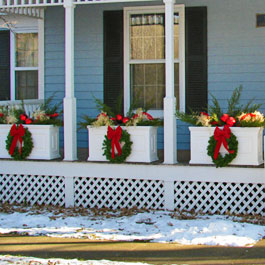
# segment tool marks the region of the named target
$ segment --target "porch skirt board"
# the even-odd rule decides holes
[[[237,165],[256,166],[264,163],[263,154],[263,128],[259,127],[231,127],[231,132],[237,137],[238,143],[238,152],[237,157],[228,165]],[[211,157],[207,155],[207,150],[209,138],[214,134],[215,127],[189,127],[190,132],[191,148],[191,157],[190,164],[214,164]],[[222,144],[220,152],[224,156],[227,152]]]
[[[25,127],[31,132],[34,146],[31,153],[26,159],[41,159],[48,160],[55,159],[60,157],[59,148],[59,127],[51,125],[22,125]],[[0,158],[12,158],[6,149],[6,140],[12,125],[7,125],[3,124],[5,125],[0,125]]]
[[[147,163],[159,160],[158,159],[157,152],[157,127],[149,126],[129,126],[127,127],[122,127],[122,129],[127,131],[130,135],[130,138],[133,143],[131,152],[130,156],[126,160],[126,162],[145,162]],[[107,126],[96,127],[88,126],[89,152],[89,156],[87,160],[90,161],[108,161],[103,154],[102,146],[105,136],[107,133]]]

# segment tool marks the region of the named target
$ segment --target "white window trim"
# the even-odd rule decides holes
[[[129,19],[131,14],[137,14],[160,13],[165,13],[165,6],[150,6],[148,7],[125,7],[124,10],[124,113],[127,113],[130,107],[131,96],[130,89],[130,64],[144,63],[142,60],[130,60],[130,33],[129,31],[130,27]],[[174,12],[179,13],[179,58],[174,59],[174,63],[179,63],[179,107],[180,111],[185,111],[185,9],[184,5],[175,5]],[[156,117],[163,117],[163,110],[149,110],[148,112],[152,115]],[[160,60],[144,60],[144,62],[151,63],[165,63],[165,58]]]
[[[44,99],[44,23],[43,19],[38,19],[38,26],[30,29],[31,28],[16,28],[11,30],[13,31],[10,31],[10,101],[16,101],[15,96],[15,71],[32,70],[38,70],[38,99]],[[18,33],[38,33],[38,67],[15,67],[16,63],[15,52],[16,47],[15,40],[15,34]],[[27,102],[27,100],[24,101]]]

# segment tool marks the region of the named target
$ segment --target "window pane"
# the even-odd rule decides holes
[[[130,102],[136,107],[144,107],[150,109],[163,109],[163,102],[165,87],[165,69],[164,64],[136,64],[131,66],[130,70],[131,78],[131,93],[132,91],[131,97],[132,101]]]
[[[16,67],[38,67],[38,34],[36,33],[17,33],[16,36]]]
[[[175,59],[179,58],[179,17],[176,13],[174,16],[174,57]]]
[[[130,66],[131,86],[131,103],[135,108],[142,107],[149,109],[158,110],[163,110],[163,99],[165,96],[165,64],[135,64]],[[177,109],[179,106],[179,65],[177,62],[174,66],[175,80],[175,94],[177,101]]]
[[[131,51],[130,58],[133,59],[143,60],[146,59],[165,59],[165,23],[164,25],[165,18],[165,14],[141,14],[139,15],[132,15],[130,19],[130,37]],[[174,42],[175,58],[179,58],[179,18],[178,14],[174,14]]]
[[[142,15],[132,15],[130,19],[130,27],[131,55],[131,59],[164,59],[165,57],[164,48],[165,50],[165,45],[164,14],[148,14]]]
[[[38,97],[38,71],[16,71],[15,75],[16,81],[16,99],[37,99]]]

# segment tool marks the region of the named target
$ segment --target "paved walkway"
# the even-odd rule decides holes
[[[44,237],[34,237],[11,235],[0,235],[0,254],[20,255],[47,258],[67,258],[71,259],[76,258],[86,260],[99,260],[104,259],[116,261],[139,262],[144,262],[152,264],[209,264],[213,265],[222,264],[248,264],[246,265],[256,264],[265,265],[265,239],[259,242],[252,248],[241,248],[202,246],[185,246],[177,244],[165,244],[141,242],[120,242],[92,241],[85,239],[67,239]]]

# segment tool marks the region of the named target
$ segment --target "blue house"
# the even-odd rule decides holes
[[[190,145],[188,125],[176,120],[175,113],[176,106],[180,111],[204,110],[211,99],[211,94],[215,96],[224,108],[235,87],[243,86],[242,103],[256,97],[256,103],[265,103],[265,6],[263,0],[165,0],[161,1],[145,0],[0,0],[0,78],[1,82],[0,93],[0,104],[17,104],[17,100],[24,99],[26,105],[36,105],[56,92],[54,100],[63,103],[64,115],[64,128],[61,132],[61,143],[64,148],[64,161],[77,161],[77,148],[88,148],[87,130],[77,131],[78,123],[84,114],[94,117],[98,115],[95,98],[116,109],[121,113],[126,113],[131,105],[147,107],[154,117],[164,117],[165,127],[159,129],[158,148],[164,150],[164,164],[174,164],[188,156]],[[264,174],[264,169],[251,170],[257,178],[256,182],[263,187],[265,183],[261,179]],[[230,177],[229,169],[224,169],[223,182],[229,181]],[[220,177],[220,172],[210,169],[206,175],[213,174]],[[165,199],[167,207],[173,209],[174,202]],[[176,174],[168,167],[168,176]],[[60,176],[57,170],[50,175]],[[200,170],[190,169],[201,175]],[[76,177],[85,175],[73,173]],[[180,175],[187,171],[183,168]],[[193,181],[189,176],[186,180]],[[261,212],[265,209],[260,206]]]

